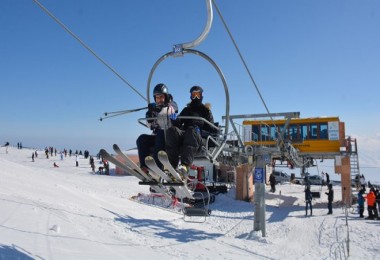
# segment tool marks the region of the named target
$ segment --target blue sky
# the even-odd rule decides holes
[[[233,35],[270,111],[275,112],[300,111],[302,117],[327,116],[339,116],[346,124],[346,135],[358,137],[360,154],[365,164],[380,167],[379,95],[380,77],[380,1],[322,0],[307,1],[301,0],[278,1],[218,0],[217,4]],[[41,147],[52,145],[59,148],[86,149],[95,152],[100,148],[111,149],[113,142],[126,149],[134,147],[136,139],[141,132],[150,132],[138,124],[136,119],[145,116],[143,111],[101,122],[97,119],[105,112],[144,107],[147,103],[111,72],[47,15],[31,0],[2,0],[0,4],[0,61],[2,100],[0,114],[0,142],[9,141],[14,144],[21,140],[25,146]],[[206,19],[205,0],[162,0],[116,1],[85,0],[39,1],[107,62],[145,97],[148,75],[153,65],[160,56],[172,50],[172,45],[195,40],[203,29]],[[207,38],[196,49],[205,53],[215,61],[223,72],[229,86],[231,114],[249,114],[266,112],[215,10],[213,26]],[[222,84],[216,72],[207,62],[197,56],[187,56],[179,58],[171,58],[160,64],[154,75],[152,85],[161,82],[166,83],[181,108],[189,101],[189,88],[196,84],[205,87],[204,100],[212,103],[215,120],[220,122],[225,110],[225,98]]]

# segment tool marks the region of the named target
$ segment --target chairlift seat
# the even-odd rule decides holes
[[[184,214],[187,216],[197,216],[201,217],[210,215],[210,210],[206,208],[199,208],[191,207],[187,207],[185,208],[184,209]]]

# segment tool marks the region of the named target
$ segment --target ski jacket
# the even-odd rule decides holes
[[[358,205],[360,206],[364,206],[364,202],[365,200],[363,196],[363,192],[359,192],[358,195]]]
[[[328,201],[331,202],[333,201],[334,197],[334,192],[331,188],[329,191],[329,192],[324,193],[328,196]]]
[[[172,120],[170,119],[170,115],[174,114],[178,111],[178,107],[176,102],[174,101],[170,101],[172,102],[167,103],[153,111],[154,110],[148,110],[146,113],[146,118],[156,118],[152,120],[148,120],[148,123],[150,127],[154,134],[158,132],[159,130],[168,129],[171,125],[172,127]]]
[[[373,191],[370,191],[365,197],[367,201],[367,205],[370,206],[375,206],[376,198],[376,197]]]
[[[191,116],[200,117],[205,119],[211,123],[214,124],[214,119],[212,113],[209,108],[206,107],[203,103],[197,104],[195,104],[191,102],[180,112],[179,116]],[[210,133],[216,133],[217,131],[218,130],[214,128],[208,124],[201,120],[191,119],[177,119],[176,124],[176,126],[183,130],[185,130],[189,127],[191,126],[195,128],[199,128],[200,131],[206,131]]]
[[[305,192],[305,201],[311,201],[312,199],[312,194],[310,190],[311,189],[306,189]]]
[[[275,185],[276,183],[276,179],[274,175],[272,174],[271,173],[269,180],[269,181],[271,185]]]

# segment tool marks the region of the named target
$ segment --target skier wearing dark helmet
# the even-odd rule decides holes
[[[190,97],[191,101],[180,113],[173,126],[168,129],[166,136],[166,150],[170,162],[174,169],[178,167],[178,171],[186,178],[188,174],[189,167],[191,167],[194,160],[194,155],[201,150],[202,144],[202,136],[217,132],[217,129],[211,126],[202,120],[196,119],[180,119],[185,116],[200,117],[205,119],[211,123],[214,124],[213,116],[211,110],[202,103],[203,99],[203,89],[199,86],[193,86],[190,90]],[[179,155],[181,158],[181,165],[179,165]]]
[[[157,157],[157,153],[161,150],[165,150],[165,130],[171,126],[171,117],[176,115],[175,114],[178,110],[178,106],[173,100],[173,98],[165,84],[161,83],[156,85],[153,91],[154,103],[148,104],[148,110],[146,113],[146,118],[154,118],[156,119],[147,120],[151,130],[152,130],[152,134],[143,134],[139,136],[136,142],[137,146],[140,165],[141,169],[145,172],[148,172],[148,169],[145,163],[145,157],[152,155],[156,162],[159,167],[162,168],[162,164],[160,162]]]

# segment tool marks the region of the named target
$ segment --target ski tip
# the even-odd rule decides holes
[[[166,155],[168,154],[164,151],[162,150],[157,153],[160,155]]]
[[[151,156],[147,156],[146,158],[145,156],[145,161],[150,161],[155,159]]]
[[[117,144],[113,144],[113,148],[119,148]]]
[[[103,154],[107,153],[105,149],[100,149],[99,153],[102,154]]]

